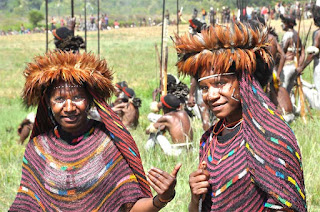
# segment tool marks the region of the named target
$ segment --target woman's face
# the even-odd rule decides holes
[[[90,100],[86,91],[84,88],[77,85],[70,84],[63,81],[54,84],[51,90],[49,98],[49,104],[51,108],[54,118],[64,131],[71,133],[75,133],[80,130],[84,127],[87,121],[87,111],[89,110]]]
[[[235,74],[230,75],[220,75],[203,80],[199,82],[200,89],[202,90],[202,94],[204,102],[208,105],[217,118],[221,119],[225,118],[228,124],[237,121],[242,118],[242,111],[240,99],[240,92],[239,83],[237,78]],[[212,70],[211,72],[202,73],[200,78],[212,75],[214,74]]]

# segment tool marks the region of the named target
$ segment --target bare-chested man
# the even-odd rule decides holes
[[[304,60],[304,48],[302,44],[301,40],[297,33],[294,29],[296,22],[294,17],[280,15],[281,20],[283,24],[282,27],[285,32],[282,39],[282,46],[283,50],[286,55],[286,59],[285,64],[283,68],[283,70],[280,75],[280,77],[282,84],[287,90],[289,94],[290,94],[293,87],[295,83],[297,76],[296,65],[302,64]],[[299,61],[297,61],[296,54],[297,56],[297,51],[299,51]],[[299,49],[296,48],[299,46]]]
[[[123,124],[129,129],[134,129],[136,128],[138,124],[139,114],[139,108],[141,105],[141,101],[140,99],[135,97],[135,93],[133,89],[124,86],[122,90],[124,94],[122,98],[119,98],[119,102],[114,106],[112,108],[119,116]]]
[[[188,143],[192,141],[193,137],[193,131],[191,126],[191,122],[189,117],[185,110],[180,110],[180,100],[176,96],[169,94],[161,97],[160,100],[161,104],[164,114],[163,116],[156,114],[149,114],[148,119],[152,120],[157,122],[150,124],[146,131],[147,134],[150,134],[150,138],[149,138],[145,147],[147,149],[153,148],[155,144],[158,143],[166,154],[171,155],[179,155],[183,150],[178,146],[185,146],[186,141]],[[171,144],[168,140],[163,134],[166,131],[168,131],[171,137],[171,139],[174,145]]]
[[[302,74],[302,73],[306,66],[308,66],[313,59],[314,63],[313,76],[314,83],[312,84],[303,81],[303,91],[309,103],[312,108],[320,109],[320,55],[319,51],[320,47],[320,2],[319,5],[315,5],[313,9],[313,14],[314,24],[318,27],[314,32],[312,38],[312,46],[311,46],[306,49],[307,55],[306,60],[297,69],[298,74]]]

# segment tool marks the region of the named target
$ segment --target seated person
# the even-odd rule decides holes
[[[164,95],[160,99],[162,107],[164,114],[163,116],[156,114],[152,113],[148,115],[148,119],[153,122],[149,126],[146,131],[147,134],[151,134],[145,146],[146,149],[149,149],[155,146],[156,143],[159,143],[165,154],[172,155],[178,155],[182,152],[182,148],[176,148],[169,142],[167,138],[163,135],[165,131],[168,131],[174,144],[183,144],[192,141],[193,137],[193,132],[190,119],[187,113],[183,110],[179,110],[180,106],[180,102],[178,98],[171,94]]]
[[[139,108],[141,105],[141,101],[140,99],[135,97],[135,93],[133,89],[126,87],[125,86],[122,90],[124,94],[122,98],[119,98],[119,103],[112,107],[112,108],[119,116],[122,122],[127,128],[131,128],[135,129],[136,128],[138,124],[139,114]]]
[[[26,138],[27,139],[29,137],[31,130],[32,132],[34,122],[35,120],[35,114],[32,112],[27,115],[27,116],[21,123],[19,126],[17,131],[19,136],[20,136],[20,141],[19,139],[20,144],[23,144]]]
[[[187,102],[188,99],[189,89],[187,85],[179,80],[177,77],[169,73],[167,75],[167,93],[176,96],[180,101],[181,105],[181,109],[183,109],[187,112],[190,117],[194,116],[193,115],[192,111],[190,111],[188,107],[185,106]],[[156,102],[156,99],[156,98],[159,93],[160,95],[161,89],[158,88],[153,91],[153,101]],[[156,105],[156,103],[151,103],[154,104]]]
[[[57,49],[64,51],[71,51],[74,53],[79,52],[80,47],[81,48],[84,49],[85,47],[85,43],[82,37],[80,36],[74,36],[75,20],[76,19],[72,19],[68,25],[68,27],[61,27],[52,31],[52,33],[54,37],[54,43]]]
[[[115,84],[115,91],[114,93],[117,98],[116,99],[113,103],[113,106],[117,104],[121,103],[121,101],[124,95],[123,88],[128,87],[128,85],[126,81],[122,81]]]

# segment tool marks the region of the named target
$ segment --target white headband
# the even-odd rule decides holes
[[[217,74],[206,76],[207,77],[203,77],[199,79],[198,78],[198,82],[211,78],[212,78],[219,76],[223,76],[236,74],[232,72],[230,73]]]

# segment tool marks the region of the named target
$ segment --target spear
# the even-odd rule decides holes
[[[161,91],[163,90],[162,81],[162,71],[161,64],[161,60],[158,49],[157,44],[155,44],[155,47],[156,57],[157,55],[156,60],[156,70],[157,68],[157,64],[159,64],[160,72],[160,82],[159,87]],[[158,101],[160,101],[160,94],[159,97]],[[156,76],[158,76],[157,74]]]

